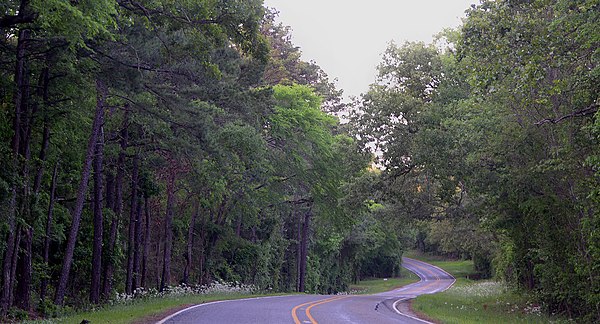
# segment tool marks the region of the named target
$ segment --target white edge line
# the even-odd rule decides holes
[[[404,301],[411,299],[411,298],[404,297],[395,301],[392,305],[393,310],[398,314],[401,316],[405,317],[421,322],[430,324],[434,324],[434,323],[403,313],[398,310],[397,306],[399,302]],[[420,282],[424,281],[425,278],[419,273],[411,270],[407,268],[406,269],[414,273],[418,276],[420,280],[418,281]],[[410,259],[412,258],[408,258],[406,259],[418,261],[420,260]],[[428,264],[428,265],[433,266],[433,265]]]
[[[404,301],[411,299],[412,298],[408,298],[404,297],[397,300],[393,303],[392,307],[394,311],[398,314],[402,316],[407,317],[412,319],[423,323],[434,324],[434,323],[403,313],[398,310],[397,306],[399,302]],[[407,259],[423,263],[425,263],[429,266],[433,267],[441,271],[451,277],[452,277],[453,281],[452,282],[449,286],[439,292],[443,292],[447,290],[452,287],[455,283],[456,282],[456,278],[449,273],[443,269],[439,267],[419,260],[406,257]],[[424,278],[419,275],[419,273],[411,271],[412,272],[416,274],[420,279],[422,282]]]
[[[283,295],[281,296],[272,296],[254,297],[237,299],[225,300],[216,301],[205,303],[195,305],[188,307],[168,316],[157,322],[154,324],[163,324],[175,317],[183,313],[199,307],[211,305],[220,303],[240,301],[251,300],[261,299],[274,298],[287,297],[292,296],[294,295]]]
[[[449,276],[452,277],[453,281],[449,286],[439,292],[443,292],[447,290],[452,287],[455,283],[456,282],[456,278],[452,275],[443,269],[437,266],[424,262],[419,260],[406,257],[408,259],[423,263],[425,263],[430,266],[435,268],[445,273]]]
[[[397,305],[399,302],[408,300],[411,298],[400,298],[394,302],[392,306],[395,312],[400,315],[404,317],[408,317],[409,318],[423,323],[434,324],[434,323],[415,317],[401,312],[397,309]]]

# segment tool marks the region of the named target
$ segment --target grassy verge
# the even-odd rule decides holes
[[[87,319],[91,324],[100,323],[122,324],[129,323],[153,323],[180,309],[193,305],[198,304],[221,300],[231,300],[245,298],[267,296],[265,295],[242,293],[218,293],[206,295],[190,295],[178,297],[160,298],[153,298],[134,301],[130,304],[122,305],[104,306],[96,310],[83,312],[78,312],[72,315],[59,318],[40,321],[32,321],[26,322],[31,324],[54,323],[78,324]],[[269,294],[270,297],[277,294]]]
[[[549,317],[543,314],[539,306],[529,302],[526,297],[510,291],[504,284],[490,280],[475,281],[467,279],[473,272],[473,266],[471,261],[445,261],[439,258],[420,255],[413,253],[407,257],[415,258],[435,265],[447,271],[457,278],[456,284],[445,292],[431,295],[422,295],[413,300],[412,307],[415,312],[426,316],[440,323],[458,323],[462,324],[477,323],[557,323],[568,322],[561,319]]]
[[[398,288],[411,283],[419,281],[419,278],[413,273],[405,269],[402,269],[402,276],[399,278],[375,279],[363,280],[358,283],[354,285],[350,285],[350,291],[355,292],[359,294],[371,294],[383,292]]]
[[[456,278],[468,278],[475,275],[476,273],[473,267],[473,262],[470,260],[450,260],[437,256],[432,256],[412,251],[408,251],[403,255],[407,257],[412,258],[426,262],[439,267],[451,274]]]

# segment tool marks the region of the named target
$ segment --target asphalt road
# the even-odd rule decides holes
[[[454,282],[454,278],[443,270],[424,262],[408,258],[403,258],[403,266],[421,277],[420,281],[392,291],[370,295],[298,295],[255,298],[207,303],[190,307],[161,320],[158,324],[169,323],[213,323],[217,324],[244,323],[262,323],[266,324],[293,323],[322,323],[429,323],[409,313],[406,301],[419,295],[440,292],[451,286]]]

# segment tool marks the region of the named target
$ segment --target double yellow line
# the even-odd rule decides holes
[[[295,324],[302,324],[298,317],[297,312],[300,308],[306,306],[305,313],[308,318],[312,324],[318,324],[316,320],[312,316],[310,312],[311,309],[316,306],[349,297],[351,296],[336,296],[329,298],[305,303],[295,306],[292,310],[292,315]]]

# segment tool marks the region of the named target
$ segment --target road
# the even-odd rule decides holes
[[[440,269],[424,262],[408,258],[403,258],[403,266],[420,277],[421,281],[387,292],[370,295],[301,295],[277,296],[213,302],[189,307],[162,320],[156,324],[177,323],[214,323],[218,324],[241,323],[286,323],[305,324],[350,323],[429,323],[410,314],[408,308],[404,302],[419,295],[435,293],[445,290],[454,283],[454,279],[451,275]]]

